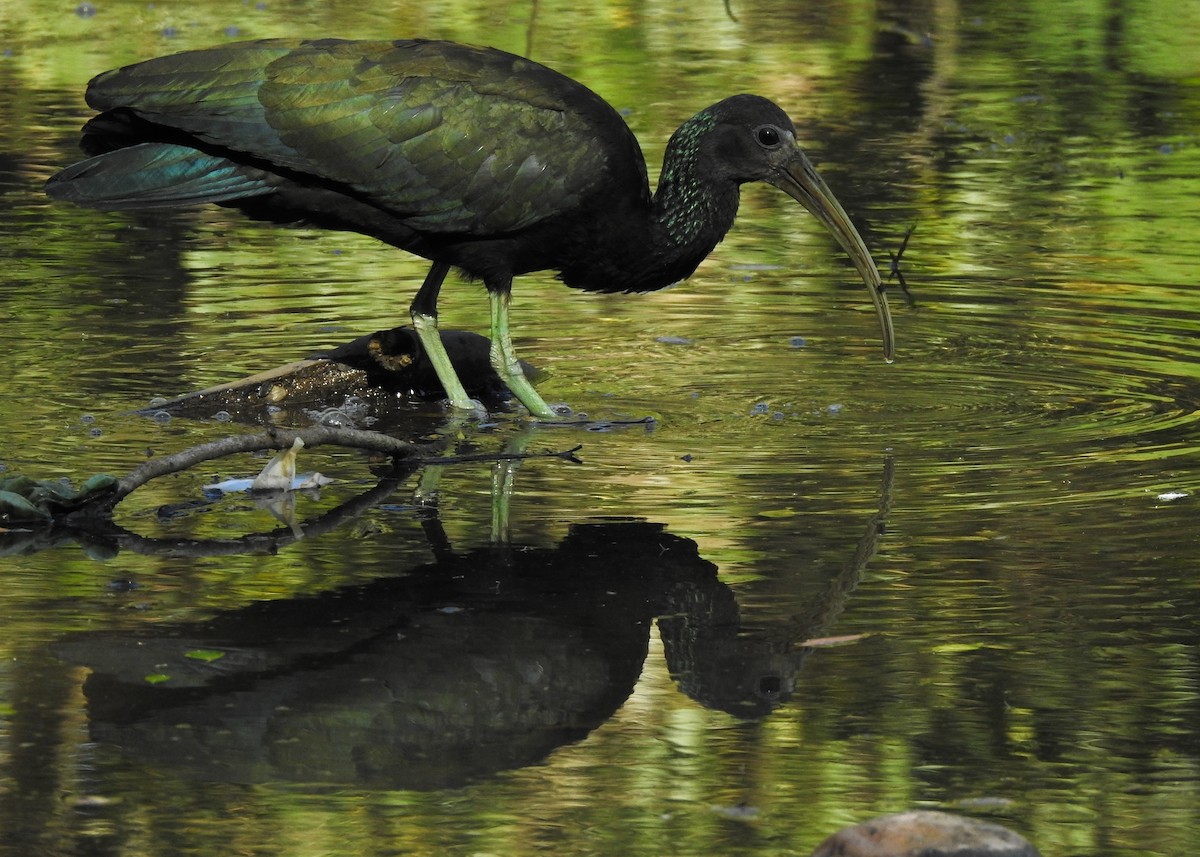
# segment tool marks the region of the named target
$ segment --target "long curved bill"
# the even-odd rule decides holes
[[[854,263],[870,294],[880,323],[885,360],[890,363],[895,359],[895,337],[890,311],[878,269],[865,244],[844,210],[803,152],[797,148],[791,153],[791,157],[780,166],[775,180],[771,182],[799,202],[831,232]]]

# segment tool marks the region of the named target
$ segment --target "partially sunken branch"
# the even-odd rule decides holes
[[[118,481],[112,506],[138,488],[155,478],[185,470],[205,461],[221,458],[234,454],[272,449],[286,449],[292,447],[297,437],[301,439],[305,447],[334,445],[359,449],[390,455],[397,460],[418,459],[418,447],[413,443],[376,432],[336,427],[317,426],[298,430],[272,429],[257,434],[233,436],[195,446],[177,453],[149,460]]]
[[[255,434],[233,436],[195,446],[180,452],[151,459],[116,481],[111,489],[97,492],[72,508],[65,518],[110,518],[115,506],[137,489],[156,478],[186,470],[204,462],[240,453],[288,449],[299,437],[305,447],[333,445],[378,453],[391,456],[397,465],[404,464],[414,468],[427,465],[444,465],[468,462],[513,460],[543,457],[553,457],[578,462],[574,455],[582,446],[559,452],[478,454],[462,456],[421,456],[422,446],[377,432],[337,427],[318,426],[297,430],[271,429]]]

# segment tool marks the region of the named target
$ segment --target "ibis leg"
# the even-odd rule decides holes
[[[437,318],[437,301],[442,283],[449,270],[450,265],[440,262],[434,262],[410,307],[411,318],[418,337],[453,407],[466,410],[480,410],[480,404],[468,396],[456,372],[441,340]]]
[[[509,331],[508,320],[510,293],[508,289],[497,290],[489,289],[491,313],[491,337],[490,360],[493,367],[511,391],[533,416],[544,419],[556,419],[559,415],[546,404],[527,379],[515,354]]]

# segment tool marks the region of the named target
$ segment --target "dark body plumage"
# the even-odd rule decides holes
[[[778,184],[820,216],[807,199],[764,172],[761,129],[770,128],[797,152],[791,120],[773,103],[755,96],[736,96],[712,106],[684,124],[671,139],[658,192],[651,195],[644,158],[633,134],[613,108],[583,85],[534,62],[500,51],[432,41],[363,42],[331,40],[268,40],[180,53],[101,74],[88,85],[87,102],[101,112],[85,125],[82,146],[93,157],[61,172],[47,184],[52,196],[107,209],[174,207],[210,202],[239,208],[252,217],[358,231],[435,261],[411,311],[427,345],[436,339],[436,299],[442,280],[451,265],[484,282],[493,296],[493,361],[507,378],[515,361],[507,328],[508,295],[513,276],[537,270],[556,269],[567,286],[600,291],[642,291],[660,288],[689,276],[733,224],[742,181],[765,180]],[[532,389],[512,389],[539,416],[553,415]],[[869,285],[879,306],[878,273]],[[890,322],[885,328],[885,347],[890,358]],[[466,403],[446,384],[456,406]]]

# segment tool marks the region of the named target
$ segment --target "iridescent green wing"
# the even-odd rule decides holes
[[[516,230],[559,213],[600,188],[610,156],[637,144],[616,113],[586,88],[542,66],[502,52],[436,42],[362,42],[273,40],[191,52],[153,60],[98,77],[89,90],[89,102],[99,109],[127,107],[148,121],[182,131],[238,160],[339,184],[423,230],[496,234]]]

